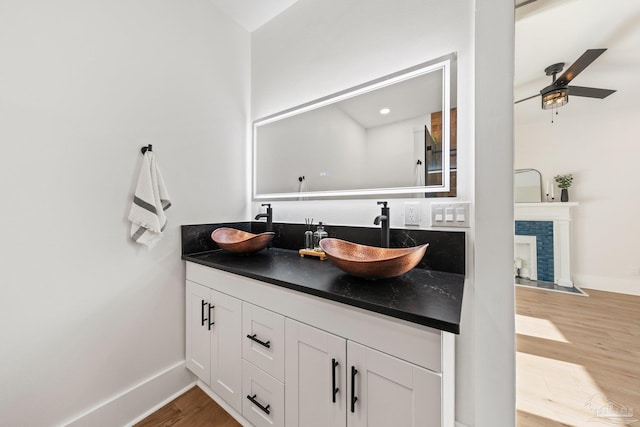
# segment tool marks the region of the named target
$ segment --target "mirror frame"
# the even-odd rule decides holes
[[[542,189],[542,174],[537,169],[531,168],[524,168],[520,169],[514,169],[514,203],[541,203],[544,199]],[[516,177],[519,174],[528,172],[533,172],[537,173],[539,182],[539,188],[537,200],[521,201],[516,201],[517,197]]]
[[[343,190],[336,190],[288,193],[257,193],[257,130],[261,126],[325,106],[365,93],[438,70],[442,70],[442,111],[451,111],[451,81],[455,73],[456,52],[435,59],[382,77],[274,114],[254,121],[253,125],[252,148],[252,200],[298,199],[302,200],[310,198],[332,198],[383,195],[408,195],[418,193],[437,193],[450,191],[450,114],[442,114],[442,185],[421,186]]]

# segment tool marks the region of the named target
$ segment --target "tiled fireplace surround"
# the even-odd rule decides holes
[[[515,203],[515,236],[535,236],[536,248],[537,280],[553,282],[562,286],[574,286],[571,277],[571,237],[570,232],[571,208],[579,204],[574,202],[557,203]],[[520,243],[516,237],[516,245]]]

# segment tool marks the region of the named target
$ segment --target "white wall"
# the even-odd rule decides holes
[[[402,121],[367,129],[366,133],[367,147],[364,173],[368,188],[406,187],[416,185],[415,178],[416,161],[421,159],[424,168],[424,125],[431,122],[429,116],[422,117]],[[421,132],[422,142],[416,147],[414,135],[415,130]],[[422,183],[424,186],[424,177]]]
[[[414,143],[414,130],[420,130],[424,138],[423,126],[431,121],[429,115],[366,129],[336,106],[329,105],[283,120],[259,126],[257,130],[260,143],[256,147],[257,166],[256,171],[256,187],[259,194],[299,192],[299,177],[304,175],[306,191],[327,191],[397,187],[415,186],[415,167],[417,158],[424,160],[424,142],[419,142],[417,148]]]
[[[0,327],[0,426],[49,426],[66,421],[184,359],[184,268],[180,256],[179,224],[231,220],[246,217],[246,130],[249,100],[249,34],[223,16],[206,0],[142,0],[3,1],[0,7],[0,177],[1,210]],[[153,143],[172,201],[165,238],[150,252],[130,241],[126,218],[141,161],[140,146]]]
[[[514,9],[512,0],[476,0],[475,5],[475,106],[474,183],[475,223],[473,271],[474,279],[473,296],[474,302],[473,347],[475,391],[474,402],[474,419],[477,426],[514,426],[516,421],[515,412],[515,325],[513,265],[514,219],[513,178],[513,103],[514,49]],[[500,78],[496,80],[496,70],[500,70]]]
[[[640,106],[637,101],[640,89],[631,87],[616,87],[619,91],[603,100],[572,97],[568,105],[560,109],[552,125],[549,112],[540,110],[539,102],[518,104],[515,110],[515,168],[531,167],[541,171],[544,183],[559,174],[573,173],[574,180],[569,192],[570,201],[580,202],[579,206],[572,209],[572,277],[575,284],[581,287],[640,295],[640,247],[636,240],[640,233],[640,200],[635,175],[640,157],[640,145],[637,138],[640,133]],[[556,188],[556,201],[560,196],[560,191]]]
[[[256,155],[259,160],[257,170],[257,192],[261,194],[270,193],[287,193],[299,191],[298,177],[305,176],[306,191],[332,191],[353,188],[362,188],[362,173],[365,163],[366,143],[366,133],[364,128],[336,106],[325,106],[290,118],[284,121],[278,121],[260,126],[258,132],[260,143],[256,150]]]
[[[301,0],[252,34],[252,115],[254,119],[265,116],[452,52],[458,54],[458,199],[476,202],[482,197],[482,231],[480,240],[484,256],[476,259],[474,246],[475,234],[480,227],[472,228],[468,234],[468,265],[460,335],[458,339],[456,417],[462,424],[482,426],[512,426],[515,421],[514,339],[513,286],[512,273],[513,246],[512,149],[513,3],[507,0],[449,2],[434,0],[406,0],[390,2],[382,0],[324,1]],[[304,217],[313,217],[329,224],[370,225],[379,211],[374,200],[336,201],[274,202],[274,220],[301,223]],[[495,87],[499,96],[491,95],[493,102],[474,105],[474,89]],[[392,227],[402,227],[402,199],[390,200]],[[495,85],[495,69],[490,73],[492,59],[501,66],[504,85]],[[429,200],[422,200],[422,228],[428,228]],[[476,108],[482,112],[482,122],[475,118]],[[259,203],[252,203],[252,214],[258,211]],[[475,150],[475,139],[486,151]],[[476,272],[474,266],[482,263],[482,269]],[[476,14],[476,7],[482,7],[482,13]],[[499,155],[490,154],[493,149],[500,151]],[[494,186],[495,176],[502,180]],[[481,40],[480,47],[476,47],[478,36]],[[472,211],[472,224],[477,215]]]

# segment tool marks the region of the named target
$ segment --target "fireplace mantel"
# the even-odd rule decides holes
[[[527,220],[550,221],[560,220],[569,221],[571,220],[571,208],[579,205],[579,202],[552,202],[548,203],[515,203],[514,214],[516,220]]]
[[[514,210],[514,216],[516,221],[553,221],[554,255],[554,282],[562,286],[574,286],[571,277],[571,237],[570,232],[571,208],[578,206],[578,202],[552,202],[548,203],[515,203]]]

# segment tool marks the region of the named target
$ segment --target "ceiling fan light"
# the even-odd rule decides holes
[[[558,88],[542,95],[542,109],[549,109],[561,107],[567,104],[569,99],[568,96],[568,92],[566,88]]]

